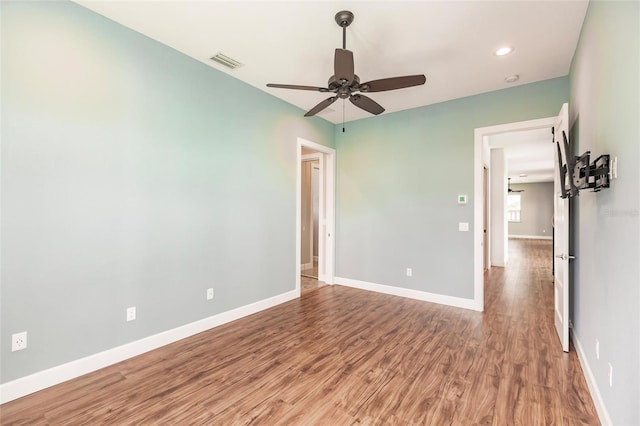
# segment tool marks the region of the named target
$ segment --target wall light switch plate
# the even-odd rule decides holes
[[[458,195],[457,201],[458,199],[458,204],[467,204],[468,200],[468,196],[466,195]]]
[[[464,232],[468,232],[469,230],[469,223],[465,222],[460,222],[459,225],[459,231]]]
[[[207,289],[206,298],[208,300],[212,300],[214,297],[214,292],[213,288],[209,288]]]

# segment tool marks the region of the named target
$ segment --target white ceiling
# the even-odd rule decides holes
[[[504,148],[507,161],[508,176],[512,183],[553,182],[554,173],[554,152],[555,146],[552,142],[552,136],[550,127],[536,130],[518,131],[489,136],[489,148]],[[521,173],[528,176],[521,177]]]
[[[424,86],[370,94],[388,113],[543,80],[567,75],[587,8],[588,0],[555,1],[299,1],[95,1],[79,0],[80,4],[264,91],[306,110],[328,97],[326,93],[266,88],[267,83],[295,84],[325,87],[333,71],[334,49],[342,46],[341,28],[333,21],[336,12],[346,9],[355,13],[355,20],[347,30],[347,48],[354,52],[356,73],[362,81],[412,74],[426,74],[427,82]],[[229,70],[208,59],[219,51],[245,64],[240,69]],[[338,102],[318,115],[334,123],[342,122],[342,105]],[[372,116],[346,101],[345,120],[349,121]],[[504,45],[514,46],[515,52],[498,58],[492,52]],[[514,73],[520,75],[519,82],[508,84],[503,80]]]

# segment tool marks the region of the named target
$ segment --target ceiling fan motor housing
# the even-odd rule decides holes
[[[351,91],[359,90],[359,86],[360,81],[359,76],[355,75],[350,85],[345,83],[344,86],[334,75],[329,78],[328,83],[328,87],[329,91],[339,93],[341,88]]]

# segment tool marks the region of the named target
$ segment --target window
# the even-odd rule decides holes
[[[521,222],[521,194],[509,194],[507,201],[507,217],[509,222]]]

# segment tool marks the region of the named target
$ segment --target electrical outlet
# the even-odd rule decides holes
[[[207,291],[206,296],[207,300],[212,300],[214,297],[214,293],[213,288],[208,288]]]
[[[608,372],[609,386],[612,387],[613,385],[613,368],[611,363],[609,361],[608,366]]]
[[[600,344],[598,339],[596,339],[595,350],[596,355],[596,359],[599,359],[600,357]]]
[[[128,307],[126,311],[126,320],[127,322],[132,321],[136,319],[136,307]]]
[[[16,333],[12,335],[12,352],[22,350],[27,348],[27,333],[25,330],[24,332]]]
[[[406,271],[406,275],[407,277],[411,277],[412,275],[412,268],[407,268]]]

